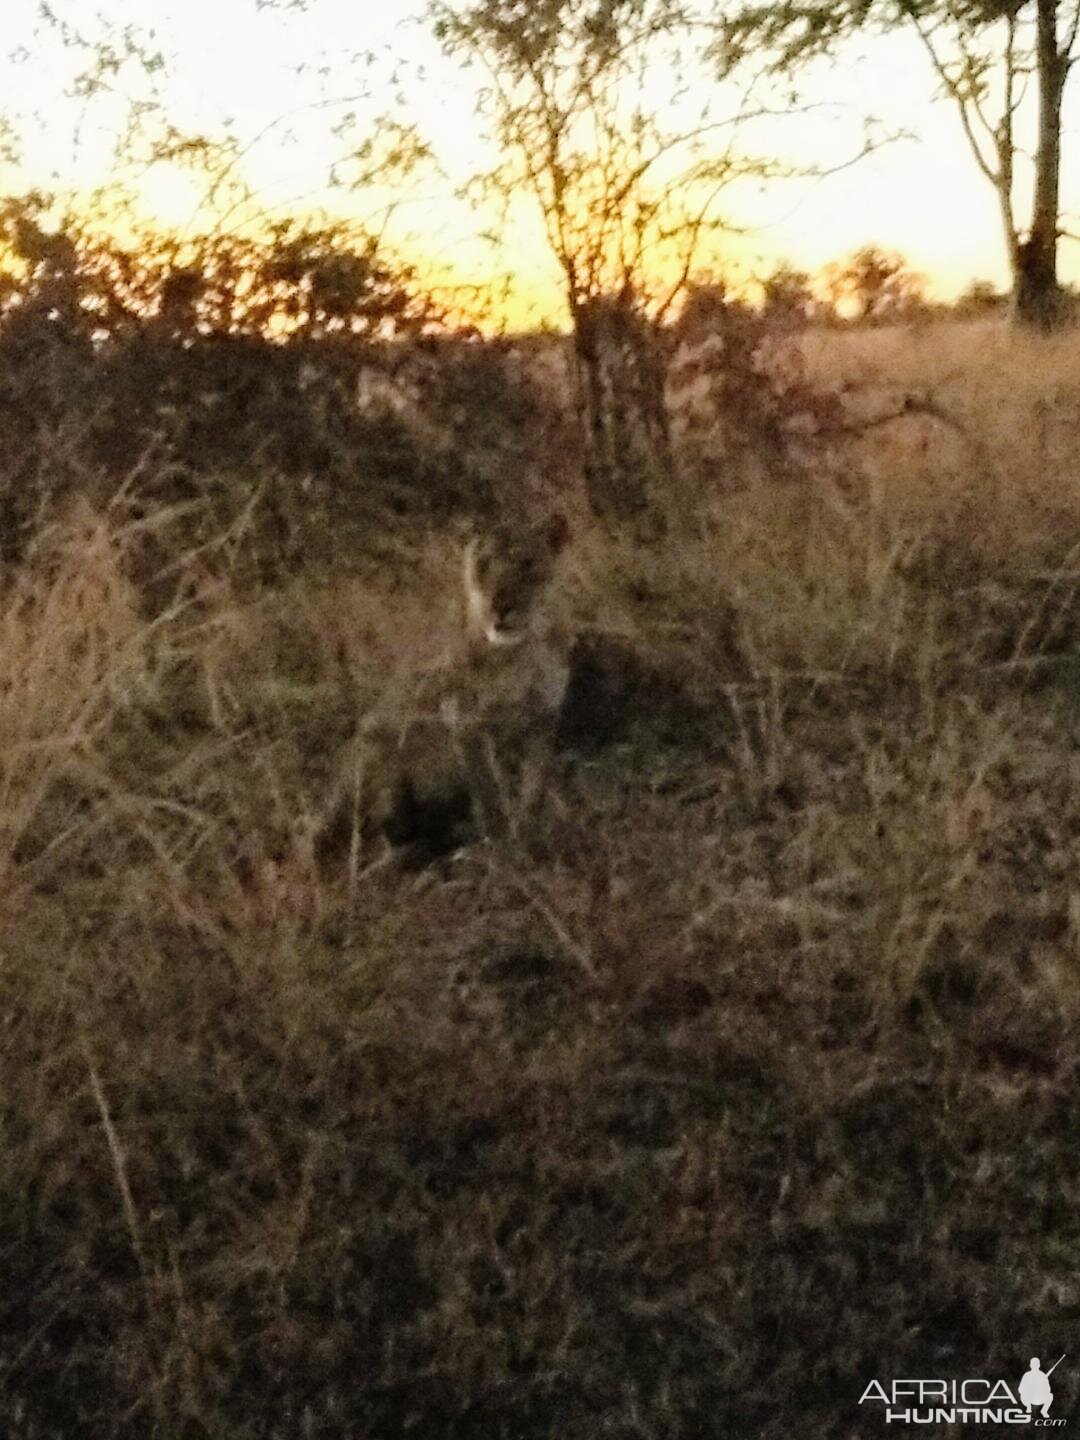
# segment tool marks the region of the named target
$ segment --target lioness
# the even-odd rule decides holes
[[[473,830],[488,836],[519,836],[523,819],[534,811],[547,787],[554,737],[569,678],[569,635],[560,613],[559,562],[569,536],[566,520],[557,514],[546,521],[496,527],[466,543],[463,562],[464,625],[453,651],[444,664],[415,678],[404,700],[384,701],[363,720],[350,747],[324,833],[339,840],[365,826],[379,830],[394,844],[406,846],[419,861],[454,848]]]

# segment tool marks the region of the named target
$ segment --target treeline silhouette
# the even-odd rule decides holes
[[[458,328],[411,268],[386,258],[373,238],[344,225],[282,222],[263,240],[220,234],[187,244],[158,235],[144,236],[131,248],[75,219],[49,225],[47,197],[31,195],[0,207],[0,229],[10,258],[0,283],[0,555],[10,562],[65,493],[79,489],[107,502],[128,480],[132,501],[187,505],[184,533],[194,537],[225,534],[235,519],[255,507],[248,558],[260,574],[370,538],[396,516],[437,519],[454,510],[483,510],[491,504],[492,477],[507,467],[507,451],[526,450],[537,409],[508,344],[480,345],[475,331]]]
[[[260,238],[218,232],[183,241],[149,229],[127,244],[73,213],[57,221],[49,197],[36,193],[0,205],[0,482],[0,559],[11,564],[72,492],[112,505],[118,495],[136,517],[172,507],[169,545],[227,545],[234,575],[271,584],[307,564],[324,567],[392,553],[396,524],[441,524],[456,514],[478,518],[517,498],[535,468],[557,469],[588,453],[588,419],[573,405],[569,376],[544,387],[536,350],[552,342],[484,338],[439,298],[418,273],[357,226],[284,220]],[[609,442],[609,490],[625,498],[645,483],[630,471],[643,442],[663,486],[694,457],[673,456],[662,396],[701,364],[679,359],[679,347],[718,338],[708,358],[732,434],[778,473],[787,468],[786,422],[795,411],[835,428],[835,397],[818,395],[786,373],[778,383],[760,360],[765,338],[813,324],[916,322],[944,314],[990,315],[1005,303],[985,282],[975,283],[951,312],[930,304],[902,257],[868,246],[823,272],[821,288],[806,274],[784,265],[763,281],[757,306],[708,277],[688,284],[681,311],[664,326],[604,296],[589,307],[597,394],[589,415]],[[162,560],[159,542],[147,539],[150,568]]]

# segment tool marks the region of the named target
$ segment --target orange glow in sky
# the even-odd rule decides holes
[[[497,219],[454,197],[456,187],[495,158],[476,113],[476,76],[443,58],[416,14],[417,0],[382,0],[376,7],[351,0],[311,0],[306,11],[257,7],[254,0],[97,0],[92,8],[73,0],[55,0],[56,10],[93,35],[92,12],[104,13],[115,38],[127,23],[153,35],[166,60],[155,80],[178,129],[218,136],[230,128],[240,144],[235,168],[268,214],[324,208],[330,214],[376,219],[392,242],[441,278],[480,283],[496,272],[512,276],[513,296],[502,312],[514,323],[561,314],[559,274],[527,197],[518,199],[498,245],[483,237]],[[916,38],[898,34],[861,41],[803,87],[822,108],[796,119],[777,119],[755,132],[753,148],[796,161],[839,162],[859,147],[863,115],[874,114],[887,129],[914,133],[825,180],[743,184],[729,197],[730,218],[750,232],[725,243],[725,262],[744,278],[767,273],[781,259],[811,272],[869,242],[900,251],[940,297],[954,295],[976,276],[1005,285],[1006,272],[995,194],[976,169],[951,105],[931,102],[936,87]],[[53,37],[35,38],[38,0],[6,0],[4,58],[0,59],[0,111],[20,116],[27,137],[21,168],[2,174],[7,194],[36,186],[91,190],[106,181],[128,101],[145,93],[142,77],[124,65],[110,82],[119,93],[77,102],[63,95],[80,62]],[[361,118],[399,104],[398,115],[413,121],[434,148],[442,173],[427,172],[400,191],[352,194],[328,185],[330,168],[342,153],[333,125],[351,109]],[[182,232],[236,222],[243,211],[205,208],[208,178],[177,162],[144,170],[132,162],[125,177],[144,214]],[[1063,278],[1080,280],[1080,245],[1062,244]],[[349,57],[370,49],[380,57],[371,67]],[[1062,174],[1071,175],[1068,148]]]

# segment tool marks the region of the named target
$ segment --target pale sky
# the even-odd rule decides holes
[[[244,147],[239,166],[268,211],[319,205],[343,214],[380,210],[386,194],[355,200],[326,188],[326,171],[341,150],[331,128],[347,108],[372,115],[392,101],[394,68],[409,117],[434,146],[445,176],[427,176],[403,196],[388,232],[400,246],[464,280],[481,280],[493,266],[513,270],[521,306],[530,300],[548,311],[557,303],[558,277],[539,226],[524,200],[516,209],[514,231],[498,258],[478,237],[491,220],[452,198],[453,187],[494,156],[475,113],[476,77],[444,59],[415,15],[418,0],[312,0],[306,11],[259,8],[252,0],[54,0],[57,11],[95,34],[94,14],[104,14],[115,35],[128,23],[153,32],[167,62],[159,81],[178,127],[218,134],[228,122]],[[763,192],[746,185],[730,196],[731,218],[754,233],[731,244],[731,259],[742,275],[765,274],[781,258],[813,271],[871,241],[901,252],[941,296],[954,294],[976,276],[1004,284],[1005,270],[995,196],[975,167],[951,105],[932,102],[934,83],[915,37],[895,35],[857,42],[839,63],[804,80],[806,96],[823,107],[809,116],[779,119],[755,132],[754,145],[787,160],[838,162],[858,148],[863,115],[872,114],[889,129],[916,133],[824,181],[771,183]],[[105,179],[125,103],[100,96],[87,107],[63,97],[77,61],[54,40],[35,39],[36,0],[6,0],[4,26],[7,55],[0,62],[0,112],[37,112],[40,121],[28,138],[24,171],[3,181],[7,190],[52,183],[90,190]],[[198,226],[205,183],[173,170],[140,179],[141,204],[172,226]],[[1080,206],[1068,123],[1064,167],[1066,200]],[[1065,243],[1061,256],[1064,278],[1080,278],[1080,245]],[[122,69],[116,84],[131,99],[145,82]],[[341,103],[358,92],[360,80],[376,90],[367,106]],[[380,53],[375,66],[349,65],[348,56],[369,49]]]

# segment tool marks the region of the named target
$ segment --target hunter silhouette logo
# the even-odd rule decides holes
[[[1054,1398],[1049,1379],[1066,1355],[1062,1355],[1044,1372],[1039,1357],[1032,1357],[1015,1393],[1004,1380],[992,1381],[982,1378],[952,1379],[894,1379],[887,1385],[875,1379],[867,1385],[860,1399],[859,1404],[877,1402],[884,1405],[885,1424],[929,1425],[984,1424],[1033,1425],[1039,1427],[1060,1427],[1066,1424],[1065,1418],[1050,1418],[1049,1413]]]
[[[1019,1397],[1022,1402],[1031,1411],[1039,1407],[1043,1418],[1047,1417],[1053,1398],[1049,1377],[1065,1357],[1063,1354],[1046,1372],[1042,1372],[1040,1359],[1036,1356],[1031,1359],[1029,1369],[1022,1378],[1019,1385]]]

